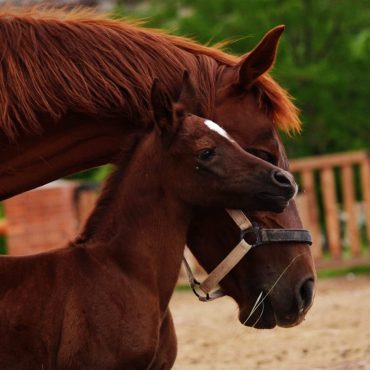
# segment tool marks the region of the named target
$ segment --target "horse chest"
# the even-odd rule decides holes
[[[123,329],[120,334],[120,328],[122,328],[122,323],[117,323],[115,328],[112,326],[104,329],[99,332],[99,328],[96,327],[88,332],[84,330],[82,334],[86,334],[63,339],[58,352],[57,365],[57,369],[79,369],[83,370],[104,369],[144,369],[148,368],[155,354],[158,340],[158,337],[155,332],[145,336],[140,335],[132,336],[127,334]]]
[[[150,364],[158,346],[160,326],[160,316],[158,310],[149,310],[144,304],[138,305],[129,292],[124,293],[125,285],[121,286],[121,291],[116,291],[107,287],[103,289],[100,284],[104,285],[104,281],[95,287],[96,291],[94,295],[86,288],[84,293],[79,290],[69,296],[66,300],[57,363],[57,369],[102,369],[147,368]],[[149,306],[153,306],[150,301]]]

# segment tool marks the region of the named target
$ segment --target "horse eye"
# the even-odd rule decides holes
[[[209,148],[201,151],[198,155],[198,159],[203,161],[207,161],[211,160],[214,156],[215,154],[215,150],[213,149],[209,149]]]
[[[272,164],[276,165],[276,161],[275,157],[271,153],[261,150],[250,149],[246,151],[254,155],[259,158],[264,160]]]

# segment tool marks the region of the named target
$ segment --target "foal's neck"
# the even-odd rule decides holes
[[[153,147],[154,134],[149,136],[136,150],[134,157],[125,169],[119,168],[108,181],[102,196],[99,200],[93,213],[88,221],[82,236],[83,243],[105,255],[113,258],[123,271],[130,271],[130,275],[134,274],[138,278],[148,280],[144,283],[162,291],[163,305],[167,304],[177,281],[186,239],[186,233],[190,222],[191,208],[174,195],[162,175],[163,171],[163,164],[161,156],[154,151],[149,150]]]

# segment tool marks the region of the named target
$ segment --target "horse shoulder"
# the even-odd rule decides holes
[[[48,368],[50,354],[53,352],[55,335],[54,324],[60,317],[61,313],[60,307],[56,299],[56,271],[57,267],[53,256],[49,254],[42,254],[26,257],[0,257],[0,313],[0,369],[8,369],[10,364],[17,363],[17,369],[29,368],[30,364],[36,364],[40,367]]]
[[[57,362],[57,369],[75,369],[130,368],[134,363],[136,368],[146,368],[153,358],[158,345],[160,326],[159,309],[156,308],[155,300],[145,288],[133,287],[130,282],[130,277],[123,273],[119,267],[104,256],[96,256],[87,249],[74,252],[72,261],[72,265],[76,265],[76,281],[66,294],[64,298],[64,312],[60,328]],[[137,305],[138,297],[144,296],[148,305]],[[146,307],[153,307],[149,315]]]

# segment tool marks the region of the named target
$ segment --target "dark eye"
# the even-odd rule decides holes
[[[276,165],[277,163],[275,156],[268,152],[263,150],[251,149],[247,149],[246,151],[254,155],[259,158],[264,160],[272,164]]]
[[[215,154],[215,150],[213,149],[208,149],[210,148],[206,149],[205,149],[198,153],[198,159],[202,161],[207,161],[211,160],[214,156]]]

